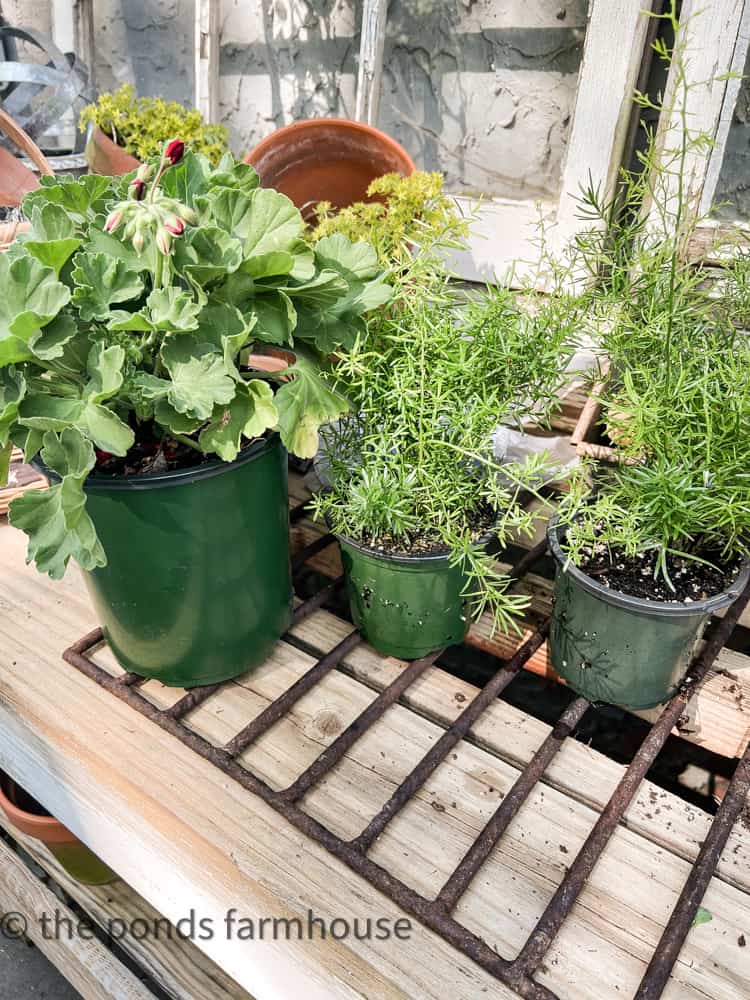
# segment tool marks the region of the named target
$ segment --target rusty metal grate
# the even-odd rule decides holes
[[[441,649],[408,665],[287,789],[275,790],[238,762],[238,757],[292,708],[299,699],[333,670],[362,639],[356,630],[349,634],[223,747],[215,747],[181,721],[223,685],[194,688],[168,709],[158,709],[136,689],[147,679],[132,673],[113,677],[86,655],[105,640],[101,629],[93,630],[63,653],[64,660],[161,727],[267,803],[304,834],[311,837],[400,906],[518,994],[530,1000],[557,1000],[556,994],[533,978],[601,855],[693,693],[728,640],[750,598],[750,584],[719,623],[690,668],[680,690],[663,708],[526,942],[514,959],[504,958],[452,916],[456,906],[553,759],[591,705],[580,696],[568,706],[435,898],[426,898],[368,857],[370,847],[390,823],[547,638],[548,620],[497,671],[413,769],[360,834],[348,842],[303,811],[298,802],[441,655]],[[654,1000],[661,995],[750,788],[750,747],[738,767],[633,1000]],[[334,595],[344,578],[330,582],[295,610],[293,626],[316,611]],[[522,577],[546,551],[545,542],[524,555],[511,572],[516,579]],[[296,568],[335,540],[328,534],[310,544],[293,560]],[[292,523],[303,517],[304,503],[291,512]]]

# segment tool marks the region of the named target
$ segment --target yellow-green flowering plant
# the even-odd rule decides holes
[[[188,149],[205,156],[215,166],[226,151],[228,135],[225,126],[206,123],[198,110],[185,108],[176,102],[147,97],[136,98],[134,88],[129,84],[123,84],[115,91],[102,94],[96,101],[83,109],[80,116],[81,132],[90,121],[127,152],[142,161],[158,156],[166,140],[178,134]]]

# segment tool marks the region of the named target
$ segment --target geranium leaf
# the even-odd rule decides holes
[[[38,454],[42,446],[43,432],[27,428],[22,427],[18,424],[11,434],[12,443],[23,451],[24,455],[24,461],[28,463]]]
[[[8,443],[10,430],[17,419],[19,410],[19,405],[26,393],[26,382],[22,373],[11,367],[0,369],[0,446],[4,446]]]
[[[161,188],[165,194],[190,208],[194,207],[196,197],[202,194],[207,190],[210,171],[209,161],[203,156],[187,151],[178,165],[167,170],[164,174],[161,181]]]
[[[255,255],[242,262],[242,270],[257,279],[291,274],[295,261],[294,255],[286,251],[275,251],[267,253]]]
[[[4,339],[12,335],[25,342],[36,330],[50,322],[70,300],[70,292],[65,285],[58,281],[54,271],[33,257],[26,254],[10,261],[5,254],[0,254],[0,349]]]
[[[211,344],[197,343],[193,337],[185,334],[167,338],[161,350],[162,359],[170,374],[172,381],[167,398],[169,403],[180,413],[198,420],[210,419],[216,404],[227,404],[235,395],[235,381],[226,371],[222,354]]]
[[[173,407],[166,397],[158,399],[154,408],[154,418],[160,425],[177,434],[190,434],[197,430],[205,420],[196,419],[179,412]]]
[[[315,256],[311,247],[303,240],[297,240],[290,249],[293,256],[293,266],[289,276],[294,280],[304,282],[309,281],[313,276],[315,272]]]
[[[288,296],[281,289],[258,296],[252,304],[253,311],[257,321],[253,333],[255,338],[264,342],[280,345],[292,344],[292,333],[295,329],[297,322],[297,313],[294,306]]]
[[[114,331],[129,331],[152,332],[155,328],[148,315],[143,310],[132,313],[125,310],[112,310],[109,315],[109,319],[107,325],[108,329]]]
[[[38,569],[49,574],[54,579],[61,579],[71,556],[83,569],[89,571],[106,564],[106,558],[92,522],[85,510],[86,497],[83,488],[84,479],[96,462],[92,444],[75,428],[68,428],[58,435],[49,431],[45,436],[41,456],[46,465],[61,477],[61,482],[44,491],[30,491],[12,501],[9,510],[10,523],[24,531],[29,537],[27,561],[35,561]]]
[[[323,309],[333,306],[338,303],[349,290],[349,286],[346,280],[335,271],[328,270],[319,272],[312,280],[304,284],[295,286],[291,284],[286,290],[288,295],[295,301],[300,301],[308,305]]]
[[[257,172],[247,163],[235,161],[230,152],[222,157],[217,167],[211,174],[209,178],[209,188],[225,187],[249,193],[259,186],[260,181]]]
[[[124,456],[133,445],[135,438],[133,430],[118,417],[113,411],[102,405],[94,403],[87,403],[78,425],[94,443],[97,447],[114,455]]]
[[[44,360],[52,360],[63,356],[65,345],[78,333],[78,327],[73,317],[65,313],[59,315],[43,328],[37,331],[29,338],[28,345],[35,357]]]
[[[85,388],[84,393],[86,400],[91,403],[99,403],[112,397],[117,393],[123,382],[123,367],[125,360],[125,349],[118,345],[105,346],[104,342],[97,342],[91,349],[87,361],[87,369],[90,379]]]
[[[5,487],[8,482],[11,459],[13,448],[13,443],[9,440],[5,445],[0,447],[0,488]]]
[[[298,208],[287,197],[271,189],[258,188],[252,195],[251,202],[250,224],[244,247],[245,258],[265,254],[276,251],[289,251],[303,235],[304,223]]]
[[[215,226],[202,226],[188,231],[185,239],[179,240],[175,242],[174,262],[177,270],[191,276],[201,285],[235,272],[242,262],[242,242],[229,233]]]
[[[116,179],[100,175],[89,174],[76,178],[63,175],[53,177],[41,177],[39,188],[25,196],[22,203],[24,214],[33,219],[34,208],[42,208],[49,203],[60,206],[65,212],[83,221],[91,218],[98,212],[103,211],[108,197],[114,194]]]
[[[155,289],[148,295],[147,304],[149,318],[155,329],[165,331],[174,331],[183,332],[193,330],[198,326],[197,318],[201,308],[188,293],[173,286],[163,289]]]
[[[319,443],[318,431],[322,424],[335,421],[349,411],[350,405],[346,399],[327,385],[315,365],[306,358],[298,357],[295,364],[284,372],[286,376],[293,376],[292,380],[283,384],[276,393],[275,401],[279,416],[278,424],[283,444],[292,453],[302,458],[312,458],[317,454]]]
[[[19,406],[19,422],[22,426],[42,431],[62,431],[77,423],[83,412],[85,404],[80,399],[64,398],[51,395],[47,393],[28,393]]]
[[[73,301],[84,321],[109,319],[110,305],[138,298],[143,292],[143,281],[138,273],[130,269],[125,261],[117,258],[113,259],[102,253],[79,252],[74,259],[75,268],[71,274],[76,287],[73,294]]]
[[[199,438],[200,445],[205,453],[216,453],[223,461],[233,461],[239,453],[243,437],[248,439],[256,437],[276,424],[278,417],[272,389],[263,380],[254,380],[248,383],[239,384],[234,398],[226,406],[217,406],[212,415],[212,420],[202,432]]]
[[[220,303],[207,306],[202,310],[195,336],[197,340],[214,345],[222,351],[226,370],[237,380],[241,378],[236,366],[236,358],[241,349],[247,341],[256,322],[255,316],[244,317],[237,309],[224,303]]]
[[[381,269],[375,249],[370,244],[363,242],[352,243],[347,236],[340,232],[321,239],[314,247],[315,259],[322,268],[335,270],[347,277],[351,276],[363,281],[375,278]]]
[[[212,189],[205,195],[197,199],[197,206],[207,222],[211,223],[226,234],[230,234],[243,241],[247,238],[251,227],[251,198],[242,190],[223,187],[217,187]]]
[[[37,259],[45,266],[51,268],[58,277],[64,266],[81,245],[81,240],[73,238],[58,240],[46,242],[26,241],[25,246],[29,253]]]

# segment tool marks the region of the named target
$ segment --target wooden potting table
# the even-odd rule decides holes
[[[257,796],[61,659],[64,650],[97,625],[77,571],[55,584],[25,565],[26,537],[3,523],[0,527],[0,765],[88,844],[123,879],[107,888],[85,888],[71,882],[47,853],[6,828],[100,925],[112,917],[207,921],[191,941],[157,940],[140,925],[115,948],[74,935],[48,941],[41,932],[41,914],[69,911],[0,840],[0,912],[17,911],[27,918],[30,936],[85,997],[150,998],[157,983],[168,995],[196,1000],[252,996],[260,1000],[316,1000],[326,998],[474,1000],[517,996],[512,988],[429,929]],[[712,820],[706,812],[644,780],[535,975],[535,981],[564,1000],[633,998]],[[456,919],[501,956],[512,959],[523,945],[624,773],[624,767],[570,738],[560,748],[455,908]],[[434,897],[551,731],[549,726],[497,698],[375,841],[368,857],[422,896]],[[432,665],[304,798],[304,811],[345,840],[356,836],[478,692],[473,686]],[[739,1000],[750,995],[750,820],[739,818],[702,902],[704,921],[690,931],[662,996],[675,1000]],[[405,668],[360,642],[244,754],[241,762],[274,789],[287,787]],[[185,720],[194,733],[221,747],[352,631],[350,623],[319,609],[300,622],[264,665],[203,701]],[[731,758],[741,755],[750,737],[750,659],[725,649],[680,720],[678,735]],[[260,919],[308,917],[308,910],[323,921],[385,918],[392,932],[389,940],[257,939]],[[550,609],[550,581],[531,573],[516,585],[532,594],[526,638]],[[508,659],[525,637],[493,636],[486,620],[472,627],[469,644]],[[168,708],[185,694],[149,681],[138,689],[158,708]],[[308,564],[330,578],[340,573],[335,545],[313,554]],[[291,530],[297,551],[321,534],[322,528],[299,518]],[[227,934],[226,914],[254,921],[256,941]],[[292,475],[290,503],[294,508],[306,497],[302,480]],[[527,664],[538,673],[548,671],[545,645]],[[105,649],[93,657],[109,670],[114,663]]]

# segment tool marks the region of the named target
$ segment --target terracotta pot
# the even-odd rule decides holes
[[[258,144],[244,159],[258,171],[262,186],[274,188],[289,197],[308,220],[313,216],[318,202],[324,199],[339,209],[358,201],[367,200],[367,188],[374,179],[392,171],[408,177],[416,168],[409,154],[391,137],[371,126],[349,120],[321,118],[298,122],[277,130]]]
[[[105,885],[115,880],[117,876],[67,828],[48,813],[7,775],[0,771],[0,807],[9,821],[18,831],[43,843],[56,858],[63,868],[77,881],[93,885]]]
[[[140,160],[128,153],[98,128],[94,128],[88,138],[85,149],[85,154],[91,173],[112,176],[117,176],[125,174],[135,169],[140,165]]]

